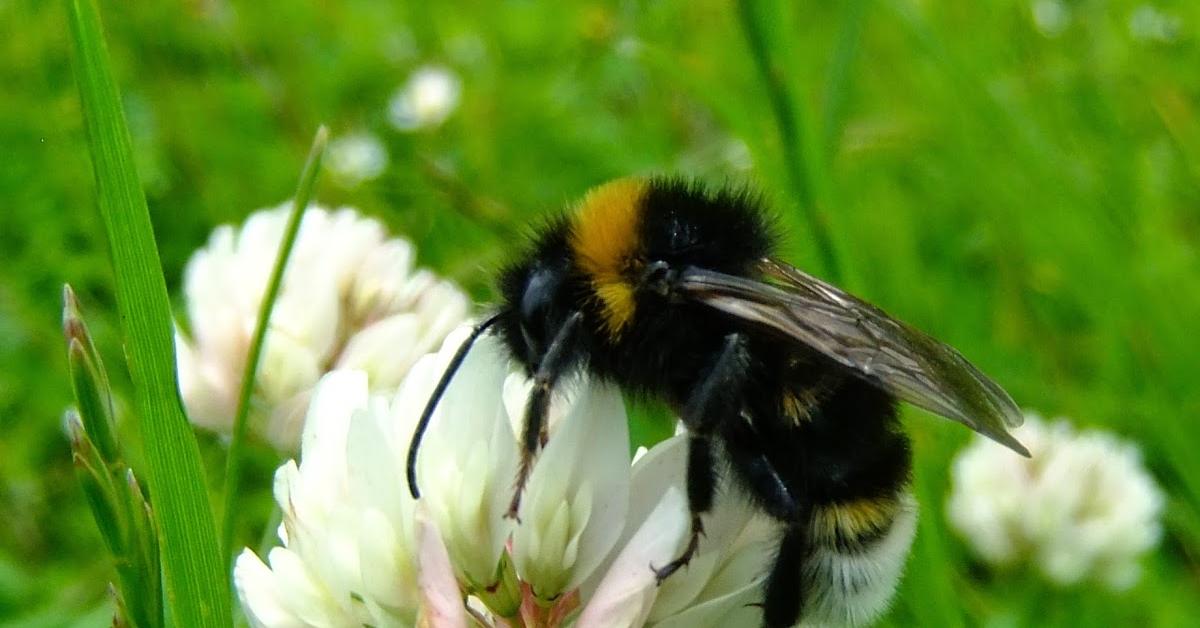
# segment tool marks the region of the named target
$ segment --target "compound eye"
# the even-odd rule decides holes
[[[561,281],[561,274],[548,269],[539,269],[531,273],[527,281],[520,305],[520,315],[524,326],[537,328],[544,325],[555,293]]]
[[[545,337],[552,324],[550,320],[551,306],[562,280],[563,273],[555,269],[540,268],[532,271],[527,280],[519,305],[520,325],[522,334],[530,353],[530,360],[537,362],[545,346]]]

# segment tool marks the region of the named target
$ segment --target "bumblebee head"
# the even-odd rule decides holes
[[[535,371],[554,335],[573,309],[570,254],[568,248],[569,227],[565,219],[556,219],[541,230],[529,250],[520,255],[501,273],[499,289],[502,299],[500,316],[497,322],[499,334],[513,355],[529,373]]]

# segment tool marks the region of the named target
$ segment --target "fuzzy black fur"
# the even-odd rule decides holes
[[[784,536],[764,594],[764,622],[771,627],[791,626],[799,619],[806,594],[801,574],[808,546],[807,522],[814,508],[869,497],[894,497],[909,479],[909,446],[897,423],[894,398],[812,351],[752,324],[670,294],[638,289],[634,316],[616,339],[606,331],[600,301],[592,294],[589,279],[571,255],[571,219],[558,216],[538,231],[529,248],[501,273],[497,333],[528,373],[536,372],[551,338],[574,311],[583,313],[582,330],[573,337],[563,368],[584,371],[618,385],[631,394],[664,399],[683,414],[698,442],[687,480],[694,514],[707,512],[717,479],[710,455],[720,458],[740,488],[765,513],[783,522]],[[752,278],[756,262],[773,252],[775,229],[756,198],[743,190],[709,190],[677,179],[653,179],[641,199],[638,257],[645,263],[663,262],[675,272],[691,266]],[[821,399],[804,420],[784,416],[780,400],[789,392]],[[730,338],[736,338],[742,351],[732,370],[717,363]],[[687,416],[688,405],[711,408],[695,418]],[[732,399],[695,399],[698,394],[731,395]],[[721,382],[707,381],[719,370]]]

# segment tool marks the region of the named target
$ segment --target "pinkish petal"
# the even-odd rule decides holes
[[[416,514],[416,530],[418,577],[421,599],[418,624],[423,627],[434,628],[466,628],[467,616],[462,594],[457,583],[447,550],[437,529],[423,507],[418,503]]]
[[[671,560],[688,529],[688,517],[683,493],[671,486],[652,512],[615,559],[584,608],[575,628],[609,628],[641,626],[649,614],[657,593],[655,576],[649,564],[662,565]]]

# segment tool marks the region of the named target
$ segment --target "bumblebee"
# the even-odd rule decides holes
[[[593,189],[574,208],[538,229],[526,251],[499,274],[500,305],[460,347],[422,414],[408,454],[408,482],[415,498],[418,494],[414,465],[420,438],[443,391],[475,339],[492,329],[534,382],[520,435],[521,459],[508,516],[517,517],[523,488],[539,448],[546,444],[545,420],[552,391],[565,374],[581,372],[619,385],[626,393],[662,399],[675,410],[688,431],[687,495],[691,519],[690,538],[678,558],[654,570],[660,582],[688,563],[697,547],[722,474],[758,508],[779,523],[780,542],[763,588],[763,623],[770,628],[791,626],[801,619],[818,624],[861,624],[881,614],[890,601],[915,532],[916,506],[907,488],[910,477],[910,446],[897,418],[897,401],[903,400],[962,423],[1028,457],[1028,451],[1006,430],[1021,423],[1020,411],[1006,393],[950,347],[888,316],[881,310],[773,257],[777,232],[758,198],[741,189],[711,190],[677,178],[621,179]]]

